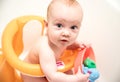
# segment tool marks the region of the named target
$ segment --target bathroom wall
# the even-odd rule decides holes
[[[97,64],[99,70],[101,75],[98,81],[99,82],[120,82],[120,70],[119,72],[120,66],[120,59],[119,61],[120,53],[120,30],[120,1],[118,0],[78,0],[81,4],[83,8],[84,14],[83,22],[81,28],[80,34],[78,39],[82,42],[91,44],[94,50],[96,56]],[[47,6],[51,0],[0,0],[0,43],[1,41],[1,39],[2,33],[7,23],[14,18],[25,15],[39,15],[45,17],[46,15],[46,10]],[[0,45],[1,48],[1,43]]]

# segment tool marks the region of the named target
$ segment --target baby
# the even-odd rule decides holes
[[[65,49],[75,49],[80,47],[79,41],[78,43],[76,40],[76,39],[79,33],[82,20],[83,14],[80,4],[75,0],[52,0],[48,7],[47,14],[47,21],[45,21],[46,34],[45,34],[39,38],[39,39],[32,49],[30,51],[28,55],[25,59],[24,61],[29,63],[36,64],[40,64],[42,70],[45,76],[46,77],[38,77],[30,76],[23,74],[22,75],[24,82],[89,82],[88,77],[89,79],[89,74],[82,74],[80,71],[80,70],[75,74],[73,74],[71,70],[68,71],[64,73],[62,72],[58,72],[56,62],[58,61]]]

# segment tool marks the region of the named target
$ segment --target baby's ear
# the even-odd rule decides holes
[[[45,19],[44,21],[45,27],[48,27],[48,23]]]
[[[45,19],[44,21],[44,25],[45,25],[44,31],[44,35],[48,35],[47,34],[48,23]]]

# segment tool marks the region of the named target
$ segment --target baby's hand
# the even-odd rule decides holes
[[[79,68],[77,73],[76,74],[77,79],[78,77],[78,82],[89,82],[89,73],[84,74],[80,72],[82,71],[80,70]]]
[[[99,78],[100,75],[97,69],[96,68],[92,68],[84,67],[83,65],[83,72],[84,74],[89,73],[90,74],[89,79],[90,82],[95,82],[95,80]]]

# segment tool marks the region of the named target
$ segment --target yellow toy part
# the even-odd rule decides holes
[[[23,37],[22,32],[23,34],[23,28],[26,23],[31,20],[37,20],[41,22],[42,24],[42,31],[41,35],[43,34],[44,26],[44,19],[42,17],[36,16],[21,16],[23,17],[19,17],[11,21],[6,27],[3,33],[2,40],[2,48],[6,59],[9,64],[14,68],[28,75],[39,76],[44,76],[44,75],[41,69],[40,70],[40,65],[38,64],[30,64],[23,61],[18,58],[18,57],[23,51],[23,46],[24,48],[22,37]],[[61,62],[62,60],[62,62],[56,63],[60,64],[58,67],[58,71],[60,71],[64,72],[72,68],[74,64],[74,61],[78,52],[77,50],[66,50],[60,59]],[[64,64],[61,67],[61,64],[60,63]]]

